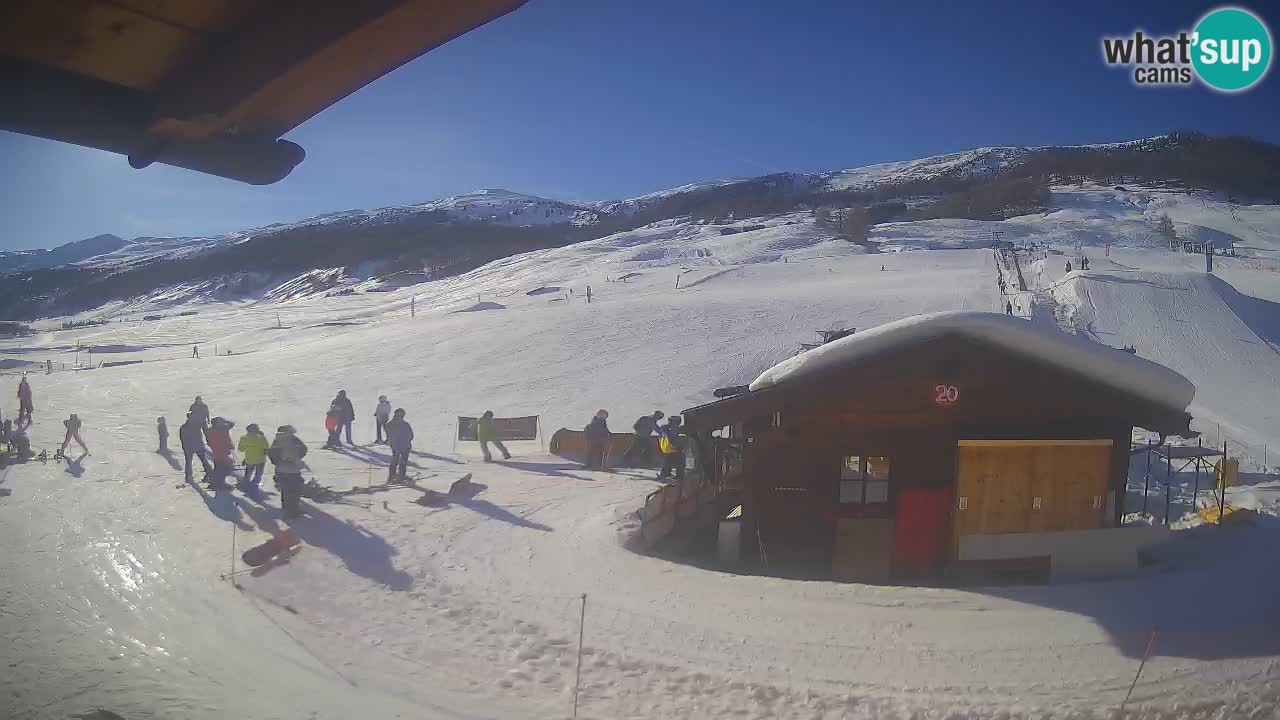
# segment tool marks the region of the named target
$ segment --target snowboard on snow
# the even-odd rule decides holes
[[[270,540],[243,552],[241,558],[244,563],[251,567],[259,567],[272,559],[297,547],[303,541],[291,530],[284,530]]]

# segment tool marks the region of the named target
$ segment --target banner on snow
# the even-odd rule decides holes
[[[493,417],[497,434],[497,439],[502,441],[537,440],[538,416],[530,416],[507,418]],[[477,418],[472,417],[458,416],[457,421],[457,439],[461,441],[478,441],[476,428]]]

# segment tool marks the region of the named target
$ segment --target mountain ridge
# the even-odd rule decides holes
[[[461,273],[502,257],[590,240],[675,218],[717,224],[804,210],[860,211],[867,228],[882,223],[948,218],[1000,220],[1046,206],[1050,183],[1153,184],[1160,187],[1211,188],[1236,202],[1233,192],[1280,203],[1280,147],[1244,138],[1209,136],[1193,132],[1175,132],[1162,136],[1101,145],[986,147],[910,160],[814,173],[792,172],[748,178],[695,182],[618,201],[569,202],[498,188],[488,188],[413,204],[335,212],[212,236],[178,238],[148,237],[125,241],[111,235],[44,250],[0,254],[0,314],[27,318],[83,311],[113,300],[143,297],[172,288],[199,288],[203,297],[249,296],[306,275],[317,290],[372,289],[365,281],[394,278],[389,284],[411,284]]]

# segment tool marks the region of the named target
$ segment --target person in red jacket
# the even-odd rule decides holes
[[[328,439],[323,447],[326,449],[334,449],[341,448],[341,441],[339,435],[340,420],[336,409],[332,408],[326,414],[324,424],[325,428],[328,433]]]
[[[210,474],[208,483],[212,488],[222,489],[227,487],[226,478],[231,475],[234,464],[233,455],[234,448],[230,434],[230,429],[234,426],[233,422],[217,416],[211,422],[211,427],[206,433],[207,442],[212,452],[214,465],[214,471]]]

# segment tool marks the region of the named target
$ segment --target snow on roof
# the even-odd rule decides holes
[[[1144,399],[1160,406],[1184,411],[1194,397],[1195,386],[1180,374],[1161,365],[1077,336],[1064,333],[1051,326],[1040,325],[1003,314],[964,311],[917,315],[876,327],[829,343],[787,359],[760,374],[750,385],[752,392],[804,379],[837,368],[851,365],[879,353],[945,335],[959,335],[996,345],[1013,353],[1034,358],[1052,366],[1083,375],[1099,383]]]

